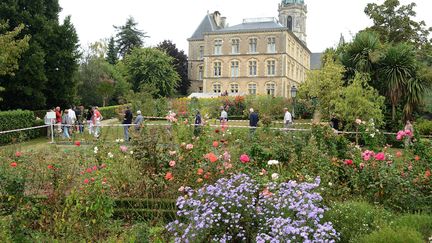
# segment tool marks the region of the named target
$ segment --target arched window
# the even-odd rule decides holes
[[[198,80],[203,80],[203,72],[204,74],[203,69],[203,65],[199,65],[201,66],[198,66]]]
[[[287,27],[291,32],[293,28],[292,29],[293,25],[293,21],[292,16],[288,16],[287,19]]]

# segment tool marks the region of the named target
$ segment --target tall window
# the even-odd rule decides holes
[[[199,49],[199,58],[202,59],[204,58],[204,46],[200,46]]]
[[[257,61],[253,60],[251,61],[249,61],[249,75],[252,76],[256,76],[257,74]]]
[[[239,62],[237,61],[232,61],[231,64],[231,77],[238,77],[239,75]]]
[[[219,84],[213,84],[213,92],[216,93],[221,93],[221,85]]]
[[[214,76],[216,77],[220,77],[221,75],[221,62],[215,62],[214,65]]]
[[[266,90],[268,95],[274,96],[275,94],[275,84],[273,83],[267,83],[266,86]]]
[[[214,43],[214,54],[217,55],[221,55],[222,53],[222,40],[215,40]]]
[[[239,91],[239,85],[234,83],[232,84],[231,85],[231,93],[238,93]]]
[[[275,60],[268,60],[267,63],[267,75],[275,75]]]
[[[257,85],[254,83],[249,83],[248,86],[248,91],[250,95],[256,95],[257,91],[256,93],[257,89]]]
[[[198,80],[203,80],[203,66],[199,66],[198,69]]]
[[[240,52],[240,48],[239,44],[240,40],[238,39],[232,39],[232,54],[238,54]]]
[[[293,23],[292,16],[288,16],[287,21],[287,27],[291,32],[293,28]]]
[[[257,38],[250,38],[249,41],[249,53],[256,53],[257,51]]]
[[[268,38],[267,39],[267,52],[272,53],[276,52],[276,41],[275,37],[270,37]]]

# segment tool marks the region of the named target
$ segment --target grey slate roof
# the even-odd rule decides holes
[[[312,70],[321,69],[322,65],[322,63],[321,59],[323,55],[323,53],[311,53],[310,60],[310,69]]]
[[[200,24],[193,34],[189,39],[204,39],[204,33],[207,32],[211,32],[215,30],[216,30],[216,25],[213,20],[212,15],[208,14],[207,14],[201,22]]]
[[[261,31],[263,30],[284,29],[286,29],[285,27],[280,24],[273,21],[270,21],[266,22],[258,22],[244,23],[225,28],[221,29],[215,31],[215,33],[220,33],[239,32]]]

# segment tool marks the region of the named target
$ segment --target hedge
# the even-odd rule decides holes
[[[104,119],[118,118],[119,117],[119,113],[121,113],[121,108],[123,107],[119,105],[117,106],[113,106],[99,107],[99,111],[100,111]]]
[[[11,111],[4,111],[0,112],[0,131],[4,131],[16,129],[32,127],[36,125],[43,125],[43,121],[41,124],[40,120],[36,121],[33,111],[23,110],[13,110]],[[18,132],[9,133],[5,134],[0,134],[0,144],[5,144],[13,142],[18,142],[40,136],[43,129],[33,129],[35,130],[30,130]]]

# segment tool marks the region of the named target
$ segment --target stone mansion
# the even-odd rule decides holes
[[[196,30],[188,40],[189,44],[189,70],[188,77],[191,81],[191,92],[220,94],[226,92],[230,95],[242,95],[251,94],[290,97],[290,90],[292,86],[297,86],[305,80],[306,73],[310,68],[311,53],[306,44],[306,19],[307,7],[302,0],[282,0],[278,7],[279,15],[278,21],[274,17],[266,18],[244,19],[243,23],[228,27],[226,23],[226,18],[221,16],[220,12],[209,13],[205,16]]]

